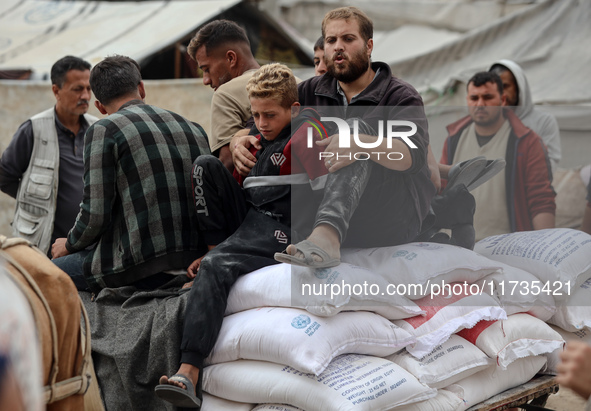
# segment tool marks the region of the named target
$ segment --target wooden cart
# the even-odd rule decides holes
[[[469,408],[467,411],[484,411],[493,410],[498,411],[505,410],[516,407],[523,409],[532,411],[544,406],[549,395],[558,392],[558,385],[555,381],[554,376],[546,375],[541,375],[535,377],[527,383],[505,391],[486,400],[481,403]]]

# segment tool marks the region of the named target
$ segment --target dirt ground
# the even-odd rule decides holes
[[[583,411],[584,409],[585,401],[571,390],[561,387],[557,394],[550,395],[546,404],[545,407],[552,410],[559,411]]]

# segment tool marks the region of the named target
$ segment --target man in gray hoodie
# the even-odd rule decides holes
[[[489,70],[499,75],[503,83],[503,92],[506,97],[506,104],[511,107],[524,125],[532,130],[541,137],[547,148],[548,154],[553,172],[561,158],[561,144],[559,128],[556,120],[552,115],[542,112],[534,106],[529,85],[523,70],[518,64],[510,60],[504,60],[495,61]]]

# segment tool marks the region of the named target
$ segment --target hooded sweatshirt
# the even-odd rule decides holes
[[[510,60],[503,59],[493,63],[493,66],[497,64],[505,67],[511,71],[516,80],[518,91],[518,104],[515,108],[515,113],[524,125],[532,130],[541,137],[547,148],[548,154],[553,172],[561,158],[561,143],[558,125],[556,120],[552,115],[543,112],[534,106],[529,85],[522,68],[516,63]]]

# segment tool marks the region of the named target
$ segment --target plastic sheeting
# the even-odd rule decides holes
[[[119,54],[130,56],[139,62],[186,36],[198,27],[223,11],[240,2],[239,0],[159,1],[133,2],[66,1],[2,0],[0,4],[0,70],[33,70],[36,78],[42,78],[50,69],[54,62],[65,55],[75,55],[95,64],[108,55]]]
[[[509,59],[518,63],[525,71],[536,104],[565,104],[574,105],[591,103],[591,79],[589,75],[591,56],[588,41],[591,36],[591,2],[574,0],[545,0],[464,34],[459,38],[423,55],[392,64],[393,73],[414,85],[421,93],[429,89],[443,92],[457,80],[465,82],[477,71],[487,70],[494,61],[501,59]]]
[[[369,15],[378,29],[382,26],[388,24],[396,26],[404,24],[416,24],[427,25],[434,28],[447,29],[460,32],[465,32],[480,27],[489,22],[506,16],[536,1],[536,0],[398,0],[349,0],[342,1],[343,5],[355,5]]]
[[[461,36],[459,33],[447,30],[431,28],[432,27],[413,25],[405,25],[397,29],[385,32],[379,31],[374,32],[374,48],[372,54],[372,59],[376,61],[384,61],[391,65],[412,58],[431,52],[440,48],[444,45],[456,40]]]

